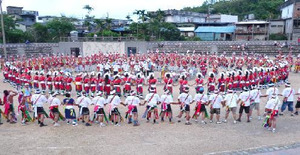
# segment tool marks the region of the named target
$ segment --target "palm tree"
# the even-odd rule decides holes
[[[90,14],[90,12],[94,10],[94,8],[88,5],[86,5],[82,8],[88,11],[88,14]]]
[[[112,19],[107,17],[106,16],[105,23],[106,25],[106,29],[110,30],[111,29]]]

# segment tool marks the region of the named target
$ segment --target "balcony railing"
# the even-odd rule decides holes
[[[238,34],[253,34],[251,33],[256,34],[267,34],[267,30],[261,29],[263,30],[236,30],[235,33]]]

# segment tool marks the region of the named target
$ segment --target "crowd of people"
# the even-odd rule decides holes
[[[264,115],[263,127],[275,132],[276,128],[276,119],[278,115],[282,115],[287,106],[291,116],[297,115],[300,107],[300,96],[294,109],[294,101],[295,95],[299,95],[300,89],[296,92],[288,81],[290,70],[300,62],[298,57],[295,62],[292,55],[285,56],[280,54],[273,58],[263,55],[246,54],[242,55],[213,55],[189,53],[185,54],[171,53],[156,53],[138,54],[129,56],[117,54],[103,54],[99,53],[91,56],[80,57],[58,55],[32,58],[20,57],[13,57],[2,64],[4,82],[10,84],[16,91],[6,89],[3,93],[3,100],[4,110],[0,113],[11,123],[17,123],[17,114],[21,113],[21,122],[24,126],[36,120],[41,127],[45,126],[44,118],[52,118],[54,126],[61,126],[58,122],[62,120],[75,126],[81,121],[87,126],[98,123],[102,128],[110,122],[116,126],[120,126],[120,122],[125,121],[135,126],[139,126],[138,106],[146,106],[142,116],[149,122],[157,123],[166,119],[171,124],[175,122],[172,109],[173,105],[177,105],[181,108],[176,120],[180,123],[184,114],[185,125],[191,125],[191,119],[198,121],[199,116],[202,124],[206,124],[207,120],[211,123],[216,122],[216,124],[226,123],[231,112],[233,123],[241,122],[243,113],[245,113],[247,122],[251,122],[253,110],[257,110],[257,118],[261,121]],[[260,112],[261,97],[266,97],[265,111]],[[128,108],[123,119],[119,109],[120,104]],[[14,111],[14,96],[18,96],[18,108]],[[179,85],[179,96],[174,98],[174,88]],[[157,85],[163,85],[162,95],[158,94]],[[225,116],[222,122],[220,116],[222,108],[225,109]],[[45,104],[49,104],[49,116],[44,108]],[[286,86],[281,94],[278,89],[282,85]],[[59,110],[60,106],[64,106],[64,115]],[[192,95],[190,88],[195,89],[196,95]],[[262,89],[267,89],[265,94],[260,93]],[[88,108],[92,105],[94,106],[93,111]],[[61,101],[58,96],[65,96]],[[195,108],[190,106],[195,102]],[[72,96],[76,91],[76,98]],[[147,87],[147,91],[143,90]]]

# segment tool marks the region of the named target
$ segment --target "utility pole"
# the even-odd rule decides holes
[[[2,34],[3,42],[4,59],[5,58],[7,58],[6,43],[5,35],[4,26],[3,14],[2,7],[2,0],[0,0],[0,5],[1,19]]]

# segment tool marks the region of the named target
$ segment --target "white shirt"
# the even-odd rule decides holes
[[[172,95],[165,95],[165,94],[160,97],[160,102],[163,103],[169,104],[173,102],[173,100]]]
[[[157,104],[160,100],[160,98],[158,94],[154,94],[153,96],[153,93],[150,93],[146,95],[145,100],[146,102],[147,100],[147,105],[152,107],[157,106]],[[151,98],[152,96],[152,100]]]
[[[32,103],[38,107],[43,107],[43,104],[46,103],[47,103],[47,99],[44,95],[38,94],[34,94],[33,96],[32,94],[31,101]]]
[[[190,95],[186,93],[183,93],[179,95],[178,98],[180,102],[186,104],[187,105],[191,104],[193,100],[191,95]]]
[[[251,100],[252,100],[256,103],[260,103],[260,96],[262,95],[260,90],[256,89],[250,91],[251,96]]]
[[[194,101],[198,102],[196,103],[201,102],[201,104],[204,104],[208,102],[208,96],[204,94],[196,94],[194,98]]]
[[[274,110],[278,110],[279,109],[280,101],[278,97],[274,98],[272,98],[269,100],[268,101],[265,107],[265,108],[269,109],[273,109],[274,107]]]
[[[100,107],[101,108],[103,108],[106,103],[105,99],[103,97],[97,96],[98,97],[94,97],[92,100],[92,104],[94,104]]]
[[[48,102],[50,105],[51,106],[57,106],[61,105],[61,102],[58,98],[50,96],[48,100]]]
[[[244,102],[244,106],[250,106],[250,103],[251,95],[250,91],[246,92],[242,92],[239,96],[239,100],[240,99]]]
[[[230,93],[226,94],[226,95],[224,99],[225,102],[226,100],[226,105],[231,108],[236,107],[237,107],[238,95],[235,93]]]
[[[129,65],[127,64],[123,64],[122,67],[125,72],[128,72],[129,70]]]
[[[113,66],[113,71],[116,72],[119,70],[120,66],[117,64]]]
[[[278,95],[279,93],[278,89],[274,86],[272,87],[267,89],[266,94],[267,96],[268,94],[268,100],[271,99],[272,94],[276,93],[274,94]]]
[[[213,94],[209,97],[209,101],[211,101],[212,107],[213,108],[221,108],[221,102],[223,101],[223,97],[221,95],[217,94]]]
[[[107,64],[104,66],[105,70],[109,70],[111,68],[109,64]]]
[[[111,95],[106,99],[106,103],[109,104],[111,104],[111,108],[113,109],[117,107],[121,102],[120,97],[117,95]]]
[[[137,65],[134,65],[134,69],[137,73],[138,72],[140,71],[140,67],[139,64],[135,64]]]
[[[289,87],[290,88],[285,88],[282,92],[283,97],[287,97],[287,101],[292,102],[294,101],[295,90]]]
[[[140,99],[138,97],[134,96],[128,96],[125,100],[125,104],[128,105],[138,106],[140,103]]]
[[[103,71],[104,66],[102,64],[98,64],[98,65],[100,72]]]
[[[77,104],[82,107],[87,107],[92,103],[90,99],[88,97],[82,96],[77,99]]]

